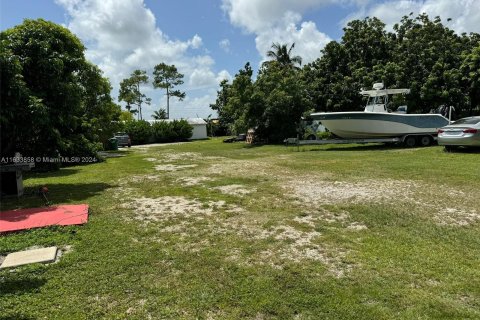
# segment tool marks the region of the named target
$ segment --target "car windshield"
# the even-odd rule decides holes
[[[125,132],[118,132],[114,135],[120,136],[127,135]]]
[[[480,118],[476,117],[474,118],[464,118],[456,121],[451,124],[469,124],[473,125],[478,123],[480,122]]]

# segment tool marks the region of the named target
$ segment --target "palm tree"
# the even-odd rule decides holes
[[[278,43],[273,43],[272,46],[272,50],[267,51],[267,56],[271,58],[273,58],[278,62],[284,66],[289,66],[291,67],[297,64],[301,65],[303,59],[299,56],[291,56],[291,53],[295,45],[295,43],[292,44],[288,50],[287,48],[287,44],[283,44],[281,45]]]
[[[167,119],[167,114],[166,110],[161,108],[160,110],[156,111],[154,111],[153,115],[152,115],[155,120]]]

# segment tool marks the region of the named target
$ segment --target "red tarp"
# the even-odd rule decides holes
[[[20,209],[0,212],[0,232],[14,231],[47,226],[56,225],[75,225],[87,223],[88,218],[88,205],[84,204],[78,205],[63,205],[41,208],[36,208]]]

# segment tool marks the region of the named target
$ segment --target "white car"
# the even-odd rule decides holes
[[[456,121],[438,130],[438,135],[437,140],[439,145],[445,146],[445,150],[450,151],[457,148],[461,146],[466,147],[480,147],[480,116],[475,116],[473,117],[463,118]]]

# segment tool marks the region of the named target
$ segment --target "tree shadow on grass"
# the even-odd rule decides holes
[[[33,320],[37,318],[28,317],[23,315],[22,315],[17,314],[13,315],[0,315],[0,320]]]
[[[72,175],[78,173],[80,170],[77,168],[68,167],[70,168],[63,168],[60,170],[43,172],[41,171],[24,172],[23,175],[23,179],[25,180],[31,178],[38,178],[63,177]]]
[[[47,184],[48,192],[46,196],[51,205],[60,204],[78,204],[86,201],[90,198],[100,194],[107,189],[113,187],[109,184],[103,183],[75,183],[69,184],[56,183],[52,184]],[[37,190],[44,185],[35,185],[25,189],[24,196],[17,198],[15,197],[2,199],[0,208],[2,211],[20,208],[45,207],[45,200],[37,193]]]
[[[377,150],[381,151],[394,150],[413,150],[418,148],[409,148],[401,145],[387,144],[356,144],[352,145],[348,145],[340,146],[327,146],[321,149],[311,149],[307,151],[368,151]]]
[[[32,292],[37,290],[47,282],[43,279],[34,278],[28,279],[10,279],[0,282],[0,296],[8,294],[13,294],[17,295]],[[0,319],[4,319],[1,316]]]

